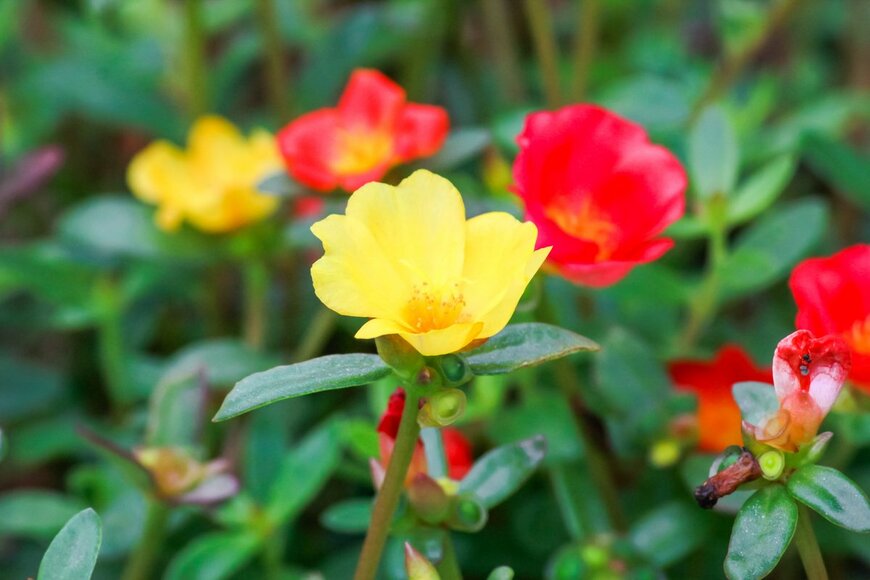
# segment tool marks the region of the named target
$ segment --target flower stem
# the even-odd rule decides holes
[[[562,100],[558,69],[558,50],[557,43],[553,28],[551,10],[546,0],[525,0],[525,8],[535,49],[542,75],[544,92],[548,106],[552,108],[560,107]]]
[[[393,450],[382,485],[376,497],[371,520],[354,576],[354,580],[371,580],[375,577],[404,481],[417,441],[420,430],[417,421],[419,397],[414,388],[407,388],[406,399]]]
[[[790,16],[799,5],[799,0],[780,0],[770,11],[761,31],[741,49],[725,60],[710,79],[701,96],[696,102],[689,116],[689,125],[693,124],[705,107],[713,102],[723,94],[739,76],[745,67],[765,45],[771,36]]]
[[[484,16],[484,23],[490,44],[495,67],[494,71],[499,81],[501,92],[509,103],[516,104],[523,102],[525,95],[521,72],[518,65],[518,61],[515,47],[517,45],[510,17],[504,0],[482,0],[481,6]]]
[[[578,13],[579,19],[577,28],[578,32],[575,41],[573,75],[571,90],[571,99],[575,102],[580,102],[585,98],[590,68],[594,60],[598,41],[599,15],[600,8],[598,0],[580,0]]]
[[[571,492],[570,486],[565,473],[565,466],[560,464],[555,464],[549,470],[549,474],[555,497],[561,513],[564,524],[572,540],[577,541],[583,539],[584,522],[585,520],[584,515],[577,505]]]
[[[123,321],[123,306],[117,281],[108,276],[100,281],[96,289],[100,315],[97,331],[98,351],[101,370],[114,411],[119,412],[132,399],[127,378],[126,359],[124,350]]]
[[[436,567],[439,573],[441,580],[462,580],[462,574],[457,559],[453,542],[449,530],[445,537],[442,560]]]
[[[266,332],[266,305],[269,283],[268,271],[264,263],[256,259],[250,259],[242,265],[244,300],[244,341],[252,348],[260,350],[264,345]]]
[[[185,0],[184,9],[184,22],[185,26],[184,39],[184,56],[188,81],[187,92],[188,106],[193,117],[199,116],[207,112],[209,107],[209,94],[205,69],[205,34],[202,13],[202,5],[201,0]]]
[[[283,64],[281,40],[275,8],[274,0],[257,0],[257,14],[260,31],[263,38],[266,59],[265,68],[265,79],[271,106],[274,114],[283,122],[287,120],[290,114],[287,93],[287,80]]]
[[[811,522],[811,513],[804,505],[799,505],[799,513],[796,531],[794,536],[795,542],[799,555],[804,567],[808,580],[827,580],[828,576],[822,556]]]
[[[156,558],[159,554],[164,540],[169,512],[166,506],[154,499],[149,499],[143,533],[139,543],[127,563],[122,575],[122,580],[148,580],[153,577],[152,572]]]
[[[296,348],[292,359],[297,362],[305,361],[318,355],[330,337],[337,321],[337,315],[332,311],[322,306],[314,315],[307,327],[304,335]]]

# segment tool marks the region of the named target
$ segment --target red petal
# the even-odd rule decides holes
[[[345,128],[353,130],[393,131],[400,117],[402,107],[405,101],[405,91],[379,71],[371,69],[357,69],[352,74],[340,98],[338,108],[342,124]]]
[[[320,109],[304,115],[289,124],[277,134],[277,139],[279,148],[289,173],[298,181],[316,190],[327,191],[334,189],[338,184],[338,178],[332,170],[331,165],[337,153],[338,115],[334,109]]]
[[[449,131],[449,121],[447,113],[443,108],[431,105],[407,104],[402,109],[398,123],[395,150],[397,157],[403,161],[421,157],[433,155],[442,147]]]
[[[773,375],[775,388],[780,401],[784,401],[795,392],[808,393],[825,415],[834,403],[851,367],[851,355],[845,341],[837,335],[828,335],[817,339],[808,330],[798,330],[781,340],[777,346],[773,360]]]

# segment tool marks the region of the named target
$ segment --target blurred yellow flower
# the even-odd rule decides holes
[[[247,139],[228,121],[215,115],[199,118],[189,132],[187,149],[183,150],[166,141],[155,141],[134,157],[128,169],[127,177],[129,186],[136,197],[157,207],[156,222],[161,229],[174,232],[184,220],[199,229],[211,233],[223,233],[235,230],[270,215],[277,208],[278,202],[274,197],[256,191],[256,184],[268,174],[283,169],[273,135],[258,129]]]
[[[526,286],[548,255],[549,248],[535,250],[537,230],[533,223],[522,223],[507,213],[491,212],[466,220],[462,197],[449,181],[428,171],[418,170],[396,187],[372,181],[359,189],[349,199],[345,215],[331,215],[311,227],[313,234],[321,240],[326,254],[311,267],[316,296],[328,307],[342,315],[371,318],[356,334],[357,339],[397,334],[426,357],[456,352],[475,341],[493,336],[508,323]]]

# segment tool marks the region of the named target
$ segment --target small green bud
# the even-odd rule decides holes
[[[776,480],[782,475],[785,465],[785,458],[783,453],[778,450],[772,450],[764,453],[758,458],[758,462],[761,469],[763,477],[768,480]]]
[[[397,375],[407,380],[411,380],[415,378],[423,367],[425,363],[425,358],[408,343],[398,335],[385,335],[375,339],[377,351],[382,360],[395,371]]]
[[[470,497],[458,497],[454,499],[453,508],[450,520],[450,524],[452,528],[460,531],[475,532],[483,528],[488,518],[488,513],[485,507],[475,499]]]
[[[418,415],[418,422],[425,427],[442,427],[450,425],[460,418],[464,412],[467,402],[465,393],[459,389],[452,388],[437,391],[429,397]]]
[[[665,438],[654,443],[649,452],[649,460],[652,465],[659,468],[664,468],[672,466],[679,460],[681,453],[681,448],[678,441],[672,438]]]
[[[589,568],[603,568],[610,562],[610,556],[607,550],[601,546],[593,544],[582,546],[581,551],[581,558]]]
[[[405,550],[405,568],[409,580],[439,580],[440,576],[435,567],[430,561],[412,546],[409,542],[405,542],[404,546]]]
[[[426,474],[420,473],[412,481],[407,489],[408,499],[415,513],[424,521],[431,524],[438,524],[447,517],[450,500],[441,485]]]
[[[473,376],[471,369],[466,360],[461,356],[457,354],[448,354],[436,358],[434,362],[435,367],[438,369],[445,380],[445,383],[451,386],[459,386],[469,381]]]

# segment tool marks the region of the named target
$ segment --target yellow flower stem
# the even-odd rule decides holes
[[[266,61],[265,65],[265,80],[272,110],[282,124],[289,119],[290,114],[288,85],[284,67],[280,34],[274,0],[257,0],[257,14],[260,31],[263,41]]]
[[[205,33],[202,12],[202,5],[201,0],[185,0],[184,7],[184,57],[187,76],[187,101],[191,116],[195,118],[207,113],[209,108],[209,91],[206,74],[205,63]]]
[[[109,275],[102,278],[96,286],[96,300],[98,305],[99,319],[97,330],[97,338],[100,367],[107,391],[115,412],[119,412],[133,399],[128,381],[127,364],[124,350],[123,321],[123,303],[117,280]]]
[[[156,499],[148,499],[146,518],[143,533],[139,543],[130,557],[122,574],[121,580],[148,580],[154,577],[153,570],[155,561],[160,552],[165,537],[166,525],[169,515],[169,509]]]
[[[571,91],[571,98],[573,102],[582,102],[585,96],[588,82],[589,71],[595,56],[598,40],[599,16],[600,9],[599,0],[579,0],[579,7],[578,11],[579,21],[576,28],[578,32],[575,38],[573,72]]]
[[[796,546],[807,576],[808,580],[827,580],[828,576],[819,546],[814,532],[812,527],[811,516],[811,512],[804,506],[799,504],[798,520],[794,538]]]
[[[688,124],[692,125],[705,107],[718,99],[735,81],[746,66],[766,44],[774,32],[784,24],[800,4],[800,0],[780,0],[770,11],[760,33],[733,55],[725,59],[710,79],[701,96],[696,102],[689,116]]]
[[[258,350],[263,348],[266,335],[266,305],[269,286],[268,270],[263,262],[255,258],[248,258],[242,266],[244,301],[244,340],[250,347]]]
[[[375,501],[371,521],[365,539],[353,580],[374,580],[391,525],[393,517],[420,431],[417,420],[419,397],[414,387],[406,388],[406,399],[394,447],[384,479]]]
[[[557,43],[553,28],[552,15],[547,0],[524,0],[525,8],[535,49],[543,79],[544,92],[548,106],[552,108],[559,107],[562,103],[558,66],[558,50]]]

